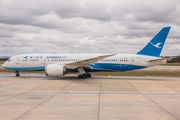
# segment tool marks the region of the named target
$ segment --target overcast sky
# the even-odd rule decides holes
[[[66,0],[68,1],[62,0],[0,0],[0,57],[5,55],[9,56],[27,53],[136,53],[146,45],[162,27],[170,26],[172,27],[161,55],[180,55],[180,0]]]

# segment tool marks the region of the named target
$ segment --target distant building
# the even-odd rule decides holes
[[[9,56],[0,56],[0,61],[5,61],[9,59],[11,57]]]
[[[176,58],[169,60],[171,61],[166,61],[169,63],[180,63],[180,55],[176,56],[160,56],[163,58],[167,58],[174,57]]]

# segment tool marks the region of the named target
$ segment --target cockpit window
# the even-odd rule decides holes
[[[8,59],[7,61],[10,62],[12,60]]]

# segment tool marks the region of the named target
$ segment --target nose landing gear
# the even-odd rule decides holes
[[[16,77],[19,77],[21,75],[18,73],[17,72]]]
[[[14,71],[15,74],[16,72],[16,77],[19,77],[20,76],[19,71]]]

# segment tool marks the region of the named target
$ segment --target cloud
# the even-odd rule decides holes
[[[153,0],[149,1],[139,0],[133,1],[135,0],[97,0],[70,0],[66,1],[60,0],[43,0],[39,1],[31,0],[0,0],[0,42],[1,40],[0,49],[0,55],[14,55],[24,53],[135,53],[145,46],[162,27],[169,26],[173,26],[168,37],[167,42],[163,50],[162,55],[178,55],[180,50],[179,44],[180,18],[179,14],[180,10],[180,2],[177,0]]]

